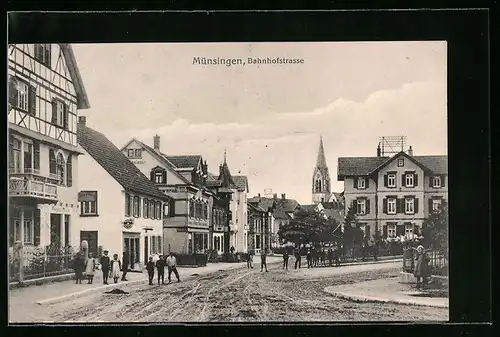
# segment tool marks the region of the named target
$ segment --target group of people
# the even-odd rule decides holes
[[[328,266],[340,266],[340,252],[336,249],[334,250],[330,248],[327,251],[323,250],[319,251],[308,249],[306,253],[307,268],[312,268],[321,265],[326,266],[328,260]],[[295,269],[301,268],[302,258],[302,250],[299,248],[295,248],[294,252],[295,262]],[[283,255],[283,269],[288,270],[288,260],[289,256],[287,250]]]
[[[268,272],[267,263],[267,254],[266,250],[262,249],[261,252],[260,256],[261,258],[261,267],[260,271],[263,272],[264,270],[267,272]],[[250,268],[254,268],[253,265],[253,252],[251,251],[250,250],[247,254],[247,268],[252,269]]]
[[[112,259],[108,256],[109,250],[104,250],[102,256],[97,261],[89,251],[87,260],[80,251],[77,253],[73,262],[73,267],[75,271],[76,283],[80,285],[86,276],[88,284],[92,284],[99,263],[102,272],[103,284],[107,285],[109,277],[117,284],[119,280],[124,281],[128,281],[126,277],[129,265],[129,254],[125,251],[121,260],[118,258],[118,254],[114,254]],[[158,278],[158,284],[164,284],[165,266],[168,268],[168,282],[171,283],[171,274],[174,273],[179,283],[180,279],[177,269],[177,261],[172,251],[166,259],[161,254],[156,262],[151,255],[146,266],[148,274],[149,284],[152,285],[154,276],[155,269],[157,270]]]

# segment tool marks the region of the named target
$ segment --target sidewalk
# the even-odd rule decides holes
[[[438,297],[419,297],[423,293],[406,284],[400,284],[397,277],[394,278],[381,279],[340,286],[327,287],[323,290],[333,295],[342,298],[355,301],[378,302],[403,304],[446,308],[450,307],[448,298]]]

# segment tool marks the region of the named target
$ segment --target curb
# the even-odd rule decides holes
[[[449,308],[449,304],[427,303],[423,303],[417,300],[398,300],[369,296],[356,295],[339,292],[332,291],[332,287],[325,287],[324,291],[333,295],[334,296],[348,300],[358,302],[372,302],[387,303],[409,305],[413,305],[430,307],[445,308]]]

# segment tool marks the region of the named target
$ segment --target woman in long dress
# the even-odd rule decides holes
[[[94,257],[93,259],[92,253],[89,253],[89,255],[85,270],[85,274],[86,274],[88,280],[88,284],[92,284],[96,267],[96,263]]]
[[[113,256],[113,260],[111,262],[111,266],[110,271],[112,279],[113,277],[114,283],[118,283],[118,279],[120,278],[121,265],[121,261],[118,258],[118,254],[114,254]]]

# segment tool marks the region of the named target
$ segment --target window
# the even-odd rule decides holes
[[[441,206],[441,199],[432,199],[432,210],[431,208],[432,212],[440,211],[439,210]]]
[[[24,142],[24,172],[26,173],[31,172],[31,170],[33,167],[33,145],[30,143]]]
[[[9,109],[16,108],[22,110],[31,114],[36,114],[36,88],[30,85],[25,81],[15,77],[11,77],[8,84],[9,102]]]
[[[358,178],[357,180],[358,184],[357,188],[360,189],[364,189],[365,187],[365,178]]]
[[[81,204],[81,214],[84,215],[96,215],[96,202],[94,201],[82,201]]]
[[[396,174],[388,174],[387,182],[387,186],[392,188],[396,187]]]
[[[404,165],[404,159],[398,159],[398,165],[397,163],[398,167],[403,167]]]
[[[315,183],[315,191],[317,192],[321,192],[322,188],[321,190],[321,180],[317,179]]]
[[[397,209],[396,208],[396,198],[388,198],[387,201],[387,213],[390,214],[396,214]]]
[[[17,81],[17,107],[22,110],[27,111],[28,111],[29,93],[29,85],[26,83],[21,81]]]
[[[159,202],[156,202],[155,214],[155,218],[159,220],[161,220],[162,219],[161,214],[161,205],[162,203],[158,201]]]
[[[15,173],[21,171],[21,141],[15,138],[11,137],[10,147],[9,156],[10,154],[9,163],[10,171]]]
[[[153,200],[149,200],[149,218],[151,219],[155,219],[155,201]],[[145,218],[147,217],[145,216],[144,216]]]
[[[361,214],[360,215],[366,214],[366,200],[364,199],[358,199],[357,202],[357,214]]]
[[[65,181],[65,174],[64,176],[65,168],[65,162],[62,153],[59,153],[56,160],[56,172],[59,182],[59,184],[64,185]]]
[[[415,199],[413,198],[405,198],[405,213],[408,214],[414,214],[415,212],[415,206],[414,208],[415,203]]]
[[[33,216],[32,212],[29,212],[25,211],[24,214],[24,229],[24,236],[23,240],[25,244],[33,244],[34,242],[34,229]]]
[[[143,216],[144,218],[148,218],[149,216],[149,200],[145,198],[143,200]]]
[[[407,223],[406,225],[405,223],[405,236],[407,236],[407,237],[413,234],[413,229],[414,225],[411,223]]]
[[[140,149],[136,149],[135,148],[134,153],[135,158],[142,158],[142,150]]]
[[[133,199],[133,216],[137,218],[138,217],[140,217],[140,197],[136,196],[134,196]]]
[[[256,249],[260,249],[261,247],[261,237],[260,235],[256,235],[256,239],[255,237],[256,243],[255,241],[256,245]]]
[[[52,149],[50,149],[49,152],[49,172],[52,178],[56,177],[56,178],[58,177],[57,172],[57,166],[56,162],[55,151]]]
[[[127,217],[131,215],[131,198],[130,194],[126,193],[125,194],[125,216],[127,216]]]
[[[412,173],[409,173],[405,174],[405,187],[414,187],[414,174]]]
[[[47,67],[51,68],[51,45],[49,44],[35,44],[34,51],[34,58],[39,62]]]
[[[81,215],[84,216],[94,215],[98,215],[97,204],[97,191],[80,191],[78,194],[78,200],[81,204]]]
[[[169,205],[168,203],[164,203],[163,210],[163,216],[169,216],[170,214]]]
[[[163,182],[162,179],[162,174],[161,172],[157,172],[156,171],[155,176],[154,182],[158,184],[162,183]]]
[[[128,149],[127,151],[127,155],[129,158],[133,158],[134,156],[134,149]]]
[[[58,101],[55,102],[56,117],[55,120],[57,125],[62,126],[63,126],[64,120],[65,105],[64,102],[58,100]]]
[[[389,224],[388,222],[387,227],[387,237],[390,238],[396,237],[396,224]]]
[[[441,177],[439,176],[436,176],[432,177],[432,187],[436,188],[440,188],[441,186]]]

